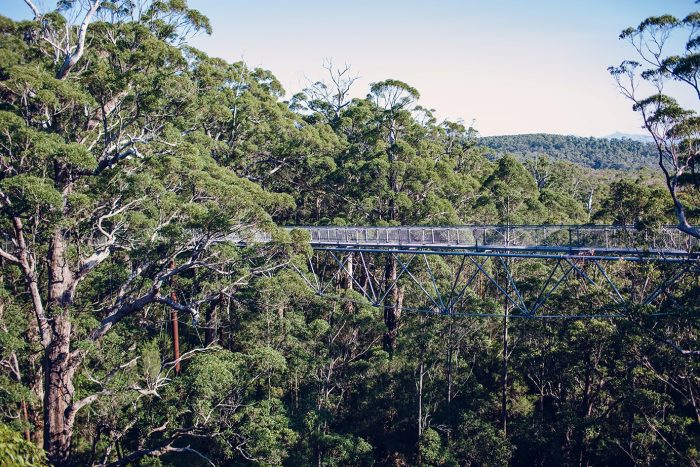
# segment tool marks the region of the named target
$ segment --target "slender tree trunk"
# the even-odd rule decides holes
[[[179,323],[178,312],[173,309],[170,314],[171,316],[172,329],[173,351],[173,356],[176,363],[174,368],[176,375],[180,373],[181,367],[179,360],[180,356],[179,345]],[[177,303],[177,294],[174,288],[171,291],[171,298],[172,302]],[[170,265],[171,269],[175,267],[175,263],[173,259]],[[171,281],[171,286],[174,286],[174,281]]]
[[[26,441],[31,442],[31,434],[27,403],[23,396],[20,402],[20,416],[25,425],[24,433]],[[16,381],[22,386],[22,377],[20,369],[19,362],[17,357],[16,352],[12,351],[10,357],[14,368],[12,370],[15,375]],[[2,308],[1,301],[0,303],[0,308]],[[2,314],[0,311],[0,315]]]
[[[420,349],[419,362],[418,397],[418,405],[417,432],[419,443],[423,433],[423,391],[425,368],[425,348],[424,319],[422,316],[420,320],[421,324]]]
[[[354,255],[351,251],[347,256],[346,267],[345,265],[347,271],[345,275],[345,279],[343,287],[347,290],[353,290],[354,261]]]
[[[505,311],[505,315],[502,322],[502,338],[503,342],[502,369],[501,407],[501,414],[502,430],[505,438],[507,436],[508,417],[507,406],[508,374],[508,363],[509,358],[508,354],[509,350],[508,345],[508,314],[509,306],[506,304]]]
[[[180,373],[181,367],[179,360],[180,356],[179,345],[179,320],[177,311],[173,310],[171,313],[172,330],[173,348],[173,357],[176,362],[174,367],[176,375]]]
[[[452,371],[453,353],[453,317],[449,317],[450,320],[448,332],[448,344],[446,372],[447,388],[447,397],[448,415],[448,419],[451,420],[452,387],[453,377]]]
[[[510,308],[510,303],[506,295],[504,298],[504,317],[502,323],[502,343],[503,347],[502,362],[502,383],[501,394],[502,430],[505,438],[508,434],[508,412],[507,407],[508,375],[509,353],[509,343],[508,339],[509,323],[508,317]],[[506,293],[510,293],[509,283],[507,277],[508,271],[504,269],[504,280]],[[509,230],[506,231],[506,246],[509,242]],[[506,266],[509,267],[509,260],[506,258]]]
[[[425,365],[423,351],[421,354],[419,369],[418,396],[418,412],[417,429],[419,441],[422,436],[423,430],[423,387],[424,371]]]
[[[584,378],[584,383],[583,396],[579,416],[579,421],[585,423],[586,419],[590,416],[592,379],[592,357],[591,352],[589,349],[586,354],[586,368]],[[579,466],[587,465],[586,458],[585,426],[581,426],[579,430],[577,442],[578,446],[578,450]]]
[[[22,420],[27,426],[24,431],[25,439],[27,442],[31,442],[31,432],[29,426],[29,421],[27,405],[24,399],[23,401],[22,399],[21,404]]]
[[[636,463],[636,460],[634,456],[634,433],[635,429],[634,424],[634,417],[636,409],[633,404],[633,399],[636,391],[636,387],[634,373],[635,363],[630,359],[627,365],[626,374],[627,394],[625,402],[626,434],[627,450],[632,462]]]
[[[31,442],[31,436],[29,419],[27,407],[27,404],[23,396],[20,402],[20,416],[25,425],[24,433],[26,441]],[[11,371],[14,376],[16,381],[19,385],[23,385],[22,378],[22,374],[16,352],[12,351],[10,354],[11,366]],[[0,296],[0,324],[4,332],[8,332],[4,322],[5,322],[4,315],[5,303]],[[4,282],[4,276],[1,271],[4,271],[4,260],[0,259],[0,283]]]
[[[694,409],[695,413],[696,422],[700,425],[700,406],[697,402],[697,399],[694,393],[693,387],[692,378],[688,377],[686,378],[688,389],[688,393]]]
[[[29,356],[30,374],[30,388],[34,401],[44,401],[44,388],[45,384],[44,377],[44,366],[43,355],[40,353],[36,353]],[[32,435],[33,441],[37,444],[43,444],[43,435],[45,423],[41,407],[28,406],[30,425],[34,427]],[[40,339],[38,333],[38,323],[34,314],[30,313],[28,317],[29,322],[27,336],[27,340],[33,345],[40,346]]]
[[[353,290],[353,286],[355,270],[354,265],[355,260],[354,253],[350,252],[347,256],[347,259],[345,263],[345,267],[346,271],[341,282],[341,286],[347,291],[349,290]],[[347,300],[344,305],[344,310],[348,313],[353,313],[355,304],[351,300]]]
[[[387,328],[383,339],[383,344],[384,350],[393,355],[395,348],[398,331],[398,322],[400,317],[401,311],[400,299],[402,295],[398,285],[393,285],[397,277],[397,259],[391,255],[386,262],[384,278],[385,288],[393,287],[386,297],[384,303],[384,321]]]
[[[218,300],[212,302],[210,306],[207,309],[205,317],[206,324],[205,325],[205,346],[212,345],[218,341],[218,326],[219,322],[218,309],[219,305],[223,308],[225,302],[223,293],[221,294]]]
[[[403,290],[399,290],[398,285],[389,295],[385,301],[384,319],[387,329],[383,338],[384,350],[393,356],[396,346],[396,342],[398,335],[398,328],[402,305],[403,297]]]

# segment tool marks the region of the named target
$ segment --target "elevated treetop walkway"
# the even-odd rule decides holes
[[[352,226],[347,227],[317,226],[285,227],[289,229],[300,229],[309,233],[311,246],[316,250],[356,251],[373,252],[409,252],[413,253],[482,256],[564,258],[619,260],[689,261],[698,260],[699,241],[670,226],[647,230],[638,230],[632,226],[589,225],[464,225],[460,226],[408,226],[386,227]]]
[[[642,306],[650,305],[659,311],[665,303],[674,303],[673,292],[681,286],[684,275],[697,276],[700,271],[700,242],[671,226],[640,230],[630,226],[594,225],[464,225],[460,226],[312,226],[284,227],[289,230],[300,229],[308,234],[313,252],[305,266],[289,263],[316,294],[340,297],[343,289],[359,293],[370,305],[378,307],[396,307],[391,298],[399,287],[406,301],[402,306],[404,310],[456,316],[505,316],[532,318],[622,317]],[[504,312],[487,312],[476,310],[469,296],[501,295],[507,305]],[[590,304],[589,314],[571,314],[565,304],[574,295]],[[255,234],[242,242],[269,241],[266,235]],[[562,293],[553,306],[551,299]]]

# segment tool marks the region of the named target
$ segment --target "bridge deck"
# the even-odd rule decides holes
[[[640,231],[631,226],[545,225],[467,225],[450,227],[420,227],[416,226],[384,227],[353,226],[347,227],[306,226],[298,227],[286,227],[305,230],[310,236],[313,249],[351,250],[383,252],[408,251],[415,252],[419,251],[440,254],[489,254],[509,256],[558,257],[562,255],[581,257],[609,257],[617,259],[637,258],[698,259],[698,241],[675,228],[667,226],[653,231]]]
[[[700,265],[699,242],[673,227],[665,227],[649,231],[637,230],[629,226],[532,225],[520,226],[471,225],[448,227],[403,226],[399,227],[326,227],[306,226],[285,228],[303,230],[309,235],[313,253],[308,255],[306,268],[297,261],[289,264],[317,295],[345,299],[349,297],[338,293],[338,287],[354,289],[372,306],[385,307],[390,293],[396,287],[404,287],[411,299],[402,308],[407,311],[456,316],[544,318],[618,318],[635,311],[638,305],[659,306],[673,296],[674,287],[686,276],[696,277]],[[477,293],[476,286],[482,294],[486,288],[510,303],[510,311],[484,312],[475,308],[467,291]],[[557,290],[573,286],[587,297],[587,311],[573,316],[565,305],[559,310]],[[534,282],[527,268],[512,268],[513,262],[503,260],[510,257],[538,261],[538,281]],[[397,275],[391,280],[386,279],[386,260],[391,254],[395,260]],[[425,255],[456,255],[455,261],[445,262],[430,261]],[[634,285],[639,273],[645,274],[644,287]],[[649,274],[646,262],[653,262],[655,274]],[[630,261],[622,267],[612,267],[616,261]]]

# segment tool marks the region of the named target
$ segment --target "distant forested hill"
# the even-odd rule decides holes
[[[495,156],[512,153],[524,158],[528,158],[540,154],[544,154],[555,160],[563,160],[594,168],[632,170],[644,167],[654,167],[656,163],[654,149],[650,144],[626,138],[622,139],[616,139],[585,137],[551,134],[524,134],[522,135],[510,135],[483,137],[479,139],[479,144],[488,148],[490,153]]]

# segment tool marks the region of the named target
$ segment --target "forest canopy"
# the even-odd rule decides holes
[[[348,68],[328,66],[309,87],[289,96],[271,71],[214,57],[187,45],[188,36],[211,31],[209,20],[182,0],[142,2],[59,1],[57,9],[44,11],[27,1],[35,18],[23,22],[0,16],[0,463],[27,465],[523,465],[700,464],[700,368],[693,352],[700,350],[698,274],[679,275],[670,294],[638,307],[627,319],[508,321],[509,305],[487,280],[462,295],[459,305],[475,313],[506,314],[503,320],[411,313],[426,298],[400,274],[396,256],[376,256],[371,281],[394,284],[378,307],[361,297],[347,278],[334,276],[330,298],[313,293],[297,270],[308,267],[309,239],[280,225],[413,225],[506,224],[615,224],[650,232],[675,221],[673,200],[659,177],[631,171],[597,171],[590,166],[626,169],[648,165],[648,155],[638,144],[547,135],[506,139],[477,139],[477,130],[456,121],[440,121],[422,105],[419,89],[393,77],[369,85],[365,98],[349,98],[355,80]],[[551,292],[550,306],[574,316],[610,300],[582,281]],[[627,294],[646,292],[662,271],[617,263]],[[461,266],[456,258],[436,257],[424,262],[441,286],[450,288],[450,273]],[[517,279],[535,291],[547,283],[547,271],[534,264],[512,267]],[[698,224],[700,197],[692,186],[681,195],[691,222]],[[233,242],[262,234],[269,235],[269,243]],[[539,153],[525,160],[509,153]]]
[[[508,153],[518,154],[525,159],[543,155],[555,160],[565,161],[596,169],[611,169],[632,171],[644,168],[657,167],[655,148],[652,143],[638,141],[628,138],[600,138],[550,134],[527,134],[523,135],[509,135],[485,137],[479,138],[479,144],[489,148],[496,158]]]

